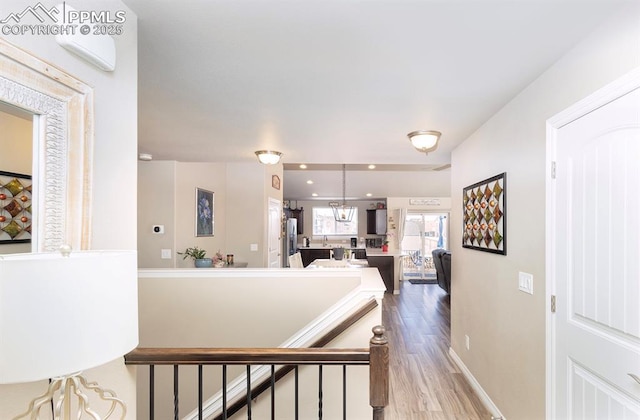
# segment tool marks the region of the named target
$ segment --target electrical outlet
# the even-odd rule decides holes
[[[171,253],[172,255],[171,249],[161,249],[161,259],[171,259]]]
[[[469,350],[470,348],[470,339],[468,335],[465,335],[465,344],[466,350]]]
[[[520,272],[519,271],[518,282],[519,290],[524,292],[526,293],[533,294],[533,275],[528,273]]]

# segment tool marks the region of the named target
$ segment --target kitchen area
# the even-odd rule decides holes
[[[350,220],[339,220],[341,216],[335,216],[333,208],[321,201],[285,202],[284,213],[283,257],[282,266],[289,267],[289,256],[299,252],[304,268],[353,267],[369,266],[378,268],[388,293],[393,293],[397,288],[396,267],[401,263],[400,252],[389,250],[389,224],[393,222],[393,217],[389,215],[384,201],[363,201],[353,202],[350,209],[353,213]]]

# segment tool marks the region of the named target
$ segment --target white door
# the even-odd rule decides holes
[[[271,198],[269,199],[268,222],[268,268],[281,268],[281,252],[282,246],[281,239],[282,225],[281,227],[282,213],[282,206],[280,201]]]
[[[640,71],[600,91],[549,121],[548,154],[555,163],[555,180],[551,163],[547,191],[547,267],[549,298],[556,295],[556,311],[554,315],[549,302],[547,365],[548,417],[554,419],[640,419],[640,384],[632,376],[640,377]]]

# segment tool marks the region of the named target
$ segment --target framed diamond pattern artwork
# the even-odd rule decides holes
[[[506,255],[506,173],[502,173],[464,188],[463,193],[463,247],[499,254]]]
[[[32,176],[10,172],[0,171],[0,243],[4,244],[15,243],[27,243],[31,241],[32,231]]]

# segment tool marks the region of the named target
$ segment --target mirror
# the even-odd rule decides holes
[[[33,115],[33,172],[32,177],[34,193],[32,202],[33,208],[32,251],[57,251],[62,244],[69,244],[75,249],[88,249],[90,245],[90,228],[91,166],[93,146],[93,92],[92,88],[68,74],[0,38],[0,102]]]
[[[32,227],[31,204],[31,193],[29,187],[31,185],[33,144],[33,115],[21,109],[0,102],[0,254],[31,252],[31,231]]]

